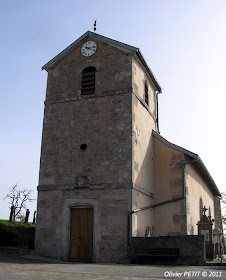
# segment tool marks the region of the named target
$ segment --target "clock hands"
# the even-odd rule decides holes
[[[94,46],[90,47],[84,46],[87,48],[85,49],[91,50],[92,48],[95,49],[97,48]]]

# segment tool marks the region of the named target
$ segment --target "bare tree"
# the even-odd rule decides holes
[[[21,190],[17,184],[10,188],[9,193],[5,196],[4,201],[5,199],[9,201],[10,208],[12,209],[13,206],[14,211],[12,219],[15,220],[21,213],[22,209],[26,209],[26,203],[29,202],[35,201],[35,199],[31,198],[32,190],[28,190],[25,188]]]

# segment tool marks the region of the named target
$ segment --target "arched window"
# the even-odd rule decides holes
[[[149,104],[149,99],[148,86],[146,81],[145,83],[145,88],[144,86],[145,94],[145,102],[148,106]]]
[[[83,70],[82,75],[81,92],[82,95],[87,95],[94,94],[95,92],[95,74],[96,70],[95,67],[91,67],[93,66],[89,67],[88,67]]]

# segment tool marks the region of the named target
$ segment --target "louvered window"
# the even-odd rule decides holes
[[[148,106],[149,104],[149,96],[147,83],[145,81],[145,102]]]
[[[96,70],[95,67],[88,67],[84,69],[82,73],[82,79],[81,90],[81,94],[84,95],[94,94],[95,92],[95,74]]]

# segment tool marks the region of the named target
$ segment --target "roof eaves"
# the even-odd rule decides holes
[[[211,175],[205,165],[201,159],[200,157],[199,160],[195,164],[199,170],[201,169],[203,175],[206,179],[212,186],[213,189],[218,196],[222,196],[221,195],[220,191],[219,191],[217,186]]]
[[[88,31],[85,33],[75,41],[62,51],[52,59],[48,62],[42,67],[42,71],[44,69],[46,70],[51,64],[55,62],[59,59],[71,49],[82,40],[89,35],[104,41],[127,49],[134,52],[138,52],[139,49],[137,48],[121,42],[114,40],[90,31]]]
[[[161,87],[158,82],[150,68],[146,62],[140,50],[138,49],[137,51],[137,55],[140,60],[143,64],[151,77],[159,93],[162,93],[162,91]]]
[[[54,62],[58,60],[59,58],[65,54],[78,43],[82,40],[89,35],[90,31],[88,31],[85,33],[75,41],[67,47],[52,59],[48,62],[42,67],[42,71],[44,69],[46,70],[48,66],[49,66]]]
[[[43,70],[47,70],[49,66],[50,66],[58,60],[74,47],[77,44],[86,37],[89,36],[96,38],[111,44],[115,45],[119,47],[125,48],[137,54],[137,56],[146,69],[148,73],[153,81],[156,87],[160,94],[162,91],[162,90],[154,75],[153,74],[145,60],[139,48],[123,43],[101,35],[96,33],[90,32],[92,31],[88,31],[85,33],[71,44],[57,55],[43,66],[42,69]]]
[[[187,162],[190,163],[194,163],[196,167],[199,171],[205,178],[207,181],[212,187],[212,188],[216,195],[221,196],[221,194],[218,189],[216,184],[213,179],[205,165],[201,159],[198,154],[192,153],[192,152],[174,144],[168,141],[157,133],[157,132],[153,130],[153,136],[169,147],[181,152],[193,158],[196,161]]]
[[[168,141],[157,133],[157,132],[153,130],[153,136],[155,137],[169,147],[181,152],[193,158],[194,159],[199,160],[199,155],[192,152],[183,148]]]
[[[96,33],[94,33],[90,31],[88,31],[90,35],[94,37],[109,43],[125,48],[132,51],[137,52],[139,49],[136,47],[134,47],[130,45],[123,43],[119,41],[114,40],[110,38],[100,35]]]

